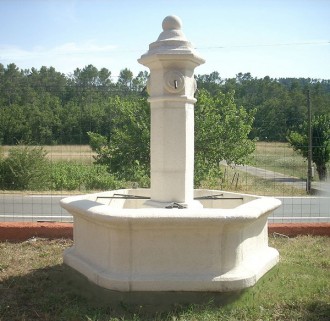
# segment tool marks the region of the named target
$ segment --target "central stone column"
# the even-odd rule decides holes
[[[137,61],[150,69],[150,76],[147,86],[151,111],[151,201],[155,203],[168,203],[175,202],[187,207],[198,206],[199,202],[194,202],[193,187],[194,163],[194,105],[196,101],[194,94],[196,87],[196,82],[194,78],[194,69],[205,61],[196,53],[191,44],[187,40],[181,29],[182,24],[180,19],[175,16],[169,16],[164,19],[162,24],[163,30],[156,42],[149,44],[149,51]]]

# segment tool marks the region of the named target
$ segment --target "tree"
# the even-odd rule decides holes
[[[31,86],[30,87],[34,89],[34,92],[36,92],[40,95],[45,93],[49,93],[60,98],[62,101],[64,97],[66,92],[67,79],[64,74],[56,71],[54,67],[49,68],[42,66],[39,71],[34,68],[30,70],[26,70],[25,73],[27,80],[27,87]]]
[[[196,79],[197,83],[197,87],[200,89],[205,89],[212,94],[216,94],[220,89],[221,88],[221,84],[223,84],[223,81],[220,76],[218,72],[215,71],[210,74],[197,75]]]
[[[252,129],[254,111],[248,112],[242,107],[237,107],[234,100],[234,92],[224,94],[220,92],[213,96],[207,90],[202,90],[199,94],[195,110],[195,184],[198,185],[210,172],[213,175],[220,172],[219,163],[224,160],[230,165],[243,164],[248,161],[248,156],[255,150],[255,143],[247,137]]]
[[[126,68],[122,70],[121,69],[117,83],[118,84],[120,89],[124,90],[128,90],[132,88],[133,75],[132,71]]]
[[[109,138],[97,133],[89,132],[90,145],[97,154],[95,158],[97,164],[107,165],[108,170],[111,174],[115,174],[118,179],[137,182],[141,186],[147,186],[149,183],[150,161],[150,145],[149,141],[150,133],[150,110],[146,99],[142,98],[138,98],[132,99],[117,96],[113,98],[112,106],[115,110],[112,111],[113,119],[112,120],[113,126],[110,127],[110,131]]]
[[[110,71],[106,68],[102,68],[98,73],[98,85],[102,87],[103,88],[105,88],[111,85],[112,81],[111,80],[111,71]]]
[[[8,64],[6,69],[1,64],[0,68],[0,105],[9,105],[16,104],[21,102],[23,82],[24,78],[23,73],[14,63]]]
[[[147,82],[149,75],[150,74],[146,71],[142,72],[143,71],[139,72],[137,76],[132,80],[132,88],[134,91],[141,92],[146,88]]]
[[[87,87],[95,86],[97,85],[98,77],[98,73],[99,75],[98,69],[94,66],[90,64],[91,65],[85,66],[82,70],[78,68],[77,67],[73,74],[75,81],[75,82],[78,86]]]
[[[230,164],[242,164],[246,162],[249,154],[254,150],[254,142],[248,139],[248,135],[252,127],[253,113],[248,113],[241,107],[237,107],[234,101],[233,93],[223,94],[219,93],[214,97],[203,89],[200,93],[195,115],[195,184],[197,185],[211,173],[220,172],[219,162],[224,159]],[[96,163],[107,165],[111,173],[116,173],[118,178],[134,181],[142,177],[144,181],[150,170],[150,109],[145,98],[133,99],[116,97],[116,109],[114,125],[110,133],[110,138],[106,139],[100,135],[93,133],[89,133],[90,143],[97,154]]]
[[[320,115],[314,117],[312,121],[312,161],[315,163],[319,178],[322,181],[326,180],[327,176],[327,164],[330,159],[330,115]],[[306,158],[308,157],[308,126],[307,122],[304,122],[299,131],[293,131],[288,135],[288,140],[292,147]]]
[[[111,73],[107,68],[98,69],[90,64],[80,69],[78,68],[69,76],[56,71],[54,67],[44,67],[21,70],[14,64],[9,64],[5,66],[0,63],[0,141],[4,144],[15,144],[18,140],[30,141],[41,144],[46,143],[83,144],[88,141],[87,131],[96,132],[107,137],[117,126],[119,111],[117,107],[115,97],[120,95],[126,102],[147,97],[146,87],[148,72],[140,72],[135,78],[131,71],[126,68],[121,71],[117,82],[112,82]],[[215,71],[209,74],[196,76],[199,90],[197,94],[206,89],[214,101],[223,94],[233,96],[235,106],[243,106],[248,113],[254,114],[254,120],[249,137],[270,141],[286,141],[289,132],[295,131],[299,132],[301,124],[306,120],[307,110],[305,100],[305,90],[307,86],[311,89],[314,116],[328,114],[330,99],[330,80],[325,80],[288,78],[272,79],[268,76],[261,79],[252,77],[250,73],[238,73],[235,78],[224,79]]]

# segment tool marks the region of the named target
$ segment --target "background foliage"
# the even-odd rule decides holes
[[[77,68],[71,75],[65,75],[56,71],[53,67],[27,70],[21,70],[14,64],[10,64],[6,67],[0,63],[0,143],[6,145],[12,145],[20,141],[29,141],[40,144],[86,144],[89,140],[87,132],[92,131],[108,137],[112,127],[122,125],[115,123],[118,119],[116,105],[118,100],[133,101],[146,97],[145,86],[148,75],[147,72],[140,72],[136,77],[127,69],[122,70],[116,82],[112,80],[111,71],[105,68],[98,70],[95,66],[89,65],[82,69]],[[234,92],[234,100],[237,106],[242,106],[248,111],[254,110],[255,114],[250,137],[265,141],[285,141],[289,130],[297,130],[307,118],[306,89],[310,88],[314,115],[330,114],[330,80],[303,79],[287,78],[274,79],[267,77],[260,79],[252,77],[250,73],[240,73],[234,78],[222,79],[217,71],[207,75],[197,75],[198,88],[207,90],[213,96],[220,92],[224,94]]]
[[[90,144],[96,152],[96,162],[98,166],[91,170],[98,172],[107,171],[107,177],[99,180],[100,186],[109,184],[119,185],[123,180],[145,186],[149,184],[149,131],[150,118],[145,87],[148,76],[148,72],[140,72],[135,78],[129,69],[123,69],[115,83],[110,70],[106,68],[98,69],[91,64],[68,75],[64,75],[53,68],[43,67],[39,69],[21,70],[13,63],[5,67],[0,63],[0,145],[14,145],[21,140],[34,145],[83,144]],[[276,79],[265,77],[261,79],[255,78],[249,73],[238,73],[235,78],[222,79],[217,71],[207,75],[196,75],[199,91],[195,112],[195,184],[199,186],[203,181],[222,176],[218,163],[224,160],[229,164],[247,164],[256,140],[285,142],[289,136],[292,143],[294,135],[304,137],[306,129],[303,124],[307,121],[306,93],[308,88],[311,93],[313,116],[315,120],[324,115],[329,123],[330,107],[330,80],[284,78]],[[28,173],[37,159],[42,163],[35,169],[36,173],[47,165],[43,160],[42,150],[36,148],[33,152],[29,150],[16,150],[6,159],[1,160],[3,186],[22,189],[31,188],[32,181]],[[46,187],[71,189],[75,186],[95,186],[85,181],[89,174],[82,174],[83,170],[80,166],[76,171],[67,162],[52,166],[51,174],[35,180],[43,183],[38,188]],[[315,144],[319,143],[324,131],[315,129]],[[25,166],[30,166],[29,170],[20,170],[25,156],[29,156],[25,161]],[[329,148],[324,149],[326,154],[324,160],[329,161]],[[81,171],[79,179],[72,174]],[[61,177],[55,184],[54,179]],[[28,162],[29,158],[38,157]],[[325,144],[329,144],[328,137]]]
[[[53,162],[47,157],[47,153],[44,148],[39,146],[17,145],[9,150],[8,156],[4,157],[0,155],[0,189],[7,190],[36,190],[40,191],[49,190],[69,190],[93,190],[116,189],[122,187],[124,183],[113,175],[108,172],[106,166],[97,164],[92,165],[69,161],[61,161]]]
[[[314,117],[311,122],[312,142],[312,146],[315,146],[312,149],[312,161],[315,163],[320,180],[325,180],[327,177],[327,168],[326,164],[330,161],[330,119],[329,115],[320,115]],[[298,151],[306,158],[308,157],[308,123],[304,122],[301,126],[300,131],[293,131],[289,133],[288,139],[293,148]]]

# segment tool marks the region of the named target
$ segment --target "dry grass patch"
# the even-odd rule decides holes
[[[287,143],[273,142],[256,142],[256,149],[253,155],[253,166],[285,174],[292,177],[302,178],[306,178],[307,172],[307,163],[306,159],[302,157],[299,153],[293,150],[291,146]]]
[[[214,178],[205,182],[200,186],[203,188],[208,188],[224,190],[233,192],[251,194],[267,196],[306,196],[306,192],[305,189],[295,187],[294,185],[287,184],[280,182],[270,180],[252,175],[243,170],[239,170],[239,169],[228,166],[222,166],[223,177],[219,178]]]
[[[43,149],[47,152],[47,158],[55,162],[58,161],[75,161],[79,163],[86,164],[92,164],[94,160],[93,156],[97,155],[92,151],[89,145],[42,145]],[[9,146],[5,145],[7,146],[2,146],[3,156],[7,156],[10,149],[17,146]]]

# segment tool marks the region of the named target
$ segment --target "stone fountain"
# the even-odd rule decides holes
[[[194,110],[196,83],[194,76],[194,69],[204,62],[183,34],[180,19],[175,16],[167,16],[162,23],[163,30],[157,40],[149,45],[149,50],[138,61],[150,69],[150,77],[147,85],[151,112],[151,189],[125,189],[65,198],[60,205],[74,216],[74,246],[64,252],[64,262],[87,277],[93,283],[107,289],[125,292],[144,291],[194,291],[225,292],[243,289],[251,286],[278,262],[279,255],[277,250],[268,246],[267,218],[281,203],[277,199],[225,192],[216,190],[194,190],[193,185],[194,155]]]

